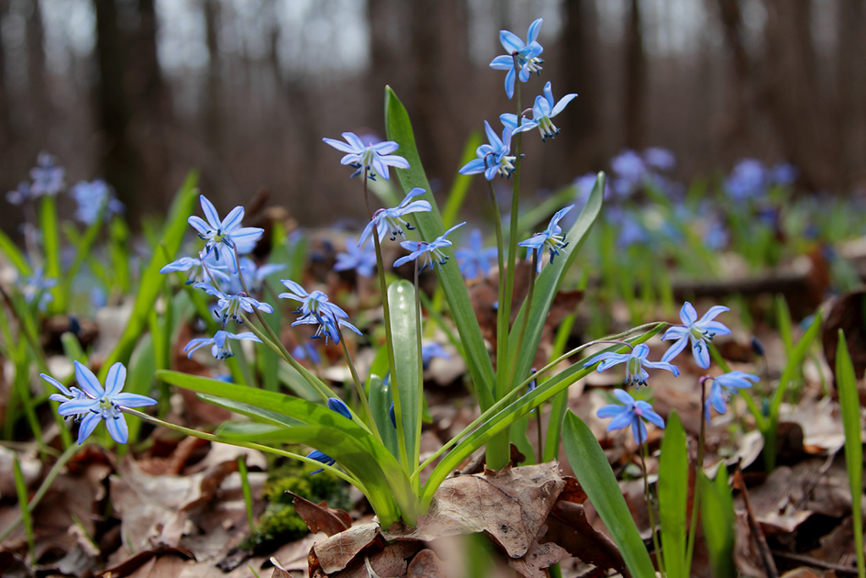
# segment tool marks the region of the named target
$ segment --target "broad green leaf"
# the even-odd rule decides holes
[[[445,207],[442,212],[443,227],[447,229],[454,225],[459,211],[463,204],[470,185],[472,181],[472,176],[458,173],[449,192]],[[481,143],[481,137],[480,133],[476,131],[471,134],[464,147],[460,163],[461,167],[475,158],[477,148]]]
[[[176,197],[169,211],[169,216],[164,228],[161,243],[161,249],[156,250],[149,265],[143,274],[131,316],[119,341],[103,364],[99,375],[100,381],[104,381],[109,367],[116,362],[128,362],[136,343],[146,326],[148,316],[160,293],[165,276],[158,271],[174,258],[180,246],[187,229],[187,218],[192,214],[197,194],[195,187],[199,173],[191,171]]]
[[[686,435],[679,417],[676,411],[672,411],[668,419],[662,444],[659,465],[658,494],[663,556],[668,578],[689,578],[689,569],[685,568],[686,550],[686,527],[688,488],[688,460]]]
[[[611,468],[603,451],[591,430],[583,421],[572,412],[568,411],[565,418],[563,433],[563,444],[569,461],[581,486],[610,533],[612,539],[619,549],[632,576],[636,578],[655,578],[655,569]]]
[[[44,278],[62,280],[62,273],[60,251],[59,227],[57,217],[56,201],[53,196],[47,195],[41,199],[39,210],[39,217],[45,256]],[[51,292],[55,299],[49,305],[49,309],[53,312],[60,312],[60,286],[56,286]]]
[[[0,250],[18,270],[20,275],[28,276],[32,274],[32,270],[25,256],[12,240],[0,229]]]
[[[839,328],[836,361],[837,386],[845,436],[845,452],[846,464],[852,496],[852,506],[854,529],[854,544],[863,544],[863,528],[861,510],[863,462],[862,447],[861,410],[855,373],[843,330]],[[864,578],[864,548],[856,548],[859,578]]]
[[[514,381],[520,381],[528,375],[537,350],[546,318],[564,276],[573,262],[590,229],[600,213],[606,178],[604,172],[599,172],[596,182],[591,194],[576,221],[566,235],[568,245],[565,255],[555,260],[553,264],[546,264],[536,281],[530,314],[523,340],[519,343],[519,328],[527,309],[526,302],[522,305],[513,325],[509,338],[509,352],[520,351]]]
[[[322,398],[304,377],[293,367],[280,358],[277,367],[277,371],[278,377],[281,383],[287,386],[290,391],[299,397],[308,401],[316,401]]]
[[[399,460],[399,449],[397,437],[397,431],[390,419],[390,409],[393,399],[390,389],[390,384],[385,384],[382,378],[375,374],[371,373],[368,387],[370,408],[384,444],[395,458]],[[385,352],[384,347],[380,351]]]
[[[545,442],[543,460],[545,462],[558,458],[563,420],[567,409],[568,399],[567,389],[554,396],[551,406]],[[551,356],[550,361],[557,359],[563,354],[575,320],[575,313],[565,318],[557,331]],[[542,377],[541,382],[547,381]]]
[[[390,284],[387,291],[390,309],[391,335],[393,340],[394,356],[396,367],[392,368],[393,374],[392,382],[396,384],[400,408],[395,404],[396,419],[402,421],[410,471],[418,466],[420,453],[421,419],[423,400],[423,378],[421,362],[420,339],[416,308],[415,291],[413,284],[403,280]]]
[[[699,482],[701,486],[701,511],[705,539],[714,578],[734,578],[738,575],[733,557],[735,538],[733,499],[731,491],[727,481],[727,469],[721,466],[713,483],[699,470]]]
[[[156,356],[152,334],[146,334],[139,342],[130,361],[127,380],[124,391],[132,393],[150,396],[153,388],[154,376],[157,369]],[[141,425],[140,418],[133,416],[126,416],[129,430],[129,438],[132,442],[136,441]]]
[[[317,449],[333,457],[364,484],[371,502],[385,527],[397,519],[398,511],[402,511],[405,522],[413,524],[420,512],[417,499],[405,474],[391,453],[366,430],[354,422],[323,406],[301,399],[273,392],[231,384],[216,380],[170,371],[158,371],[157,377],[172,385],[266,409],[301,421],[308,425],[289,428],[262,424],[246,424],[260,429],[246,429],[244,439],[260,442],[300,443]]]
[[[289,427],[300,425],[305,425],[302,421],[289,417],[278,412],[246,403],[206,394],[198,392],[197,396],[203,400],[231,411],[248,417],[253,420],[258,422]]]
[[[452,260],[448,265],[436,268],[437,275],[445,293],[450,310],[464,346],[465,360],[479,397],[482,409],[486,409],[493,404],[492,389],[495,381],[493,369],[464,280],[456,264],[456,260]],[[388,139],[399,143],[398,154],[406,158],[410,165],[411,169],[394,169],[405,194],[415,187],[422,187],[427,193],[421,197],[431,203],[432,212],[413,213],[421,237],[426,240],[432,240],[442,235],[445,229],[416,147],[414,136],[407,111],[391,88],[386,86],[385,105],[386,132]],[[453,257],[453,251],[449,246],[443,249],[446,256]]]

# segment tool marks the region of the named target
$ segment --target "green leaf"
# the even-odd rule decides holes
[[[128,362],[136,343],[146,326],[148,316],[160,293],[165,276],[160,273],[160,269],[173,259],[179,249],[187,228],[187,218],[192,214],[197,194],[195,187],[199,173],[191,171],[172,204],[160,244],[161,248],[155,251],[150,263],[142,277],[139,291],[134,304],[132,313],[120,340],[104,362],[99,375],[100,381],[104,381],[109,367],[116,362]]]
[[[278,412],[246,403],[206,394],[198,392],[197,396],[203,400],[231,411],[239,414],[244,415],[257,422],[288,427],[300,425],[305,425],[302,421],[289,417]]]
[[[28,495],[26,483],[23,476],[17,454],[13,454],[14,478],[21,516],[25,528],[25,532],[31,555],[31,559],[35,564],[36,558],[34,544],[34,536],[32,520],[30,510],[28,504]]]
[[[423,400],[423,379],[419,341],[419,328],[416,319],[415,289],[412,283],[402,280],[390,284],[387,291],[390,309],[391,335],[393,342],[395,364],[392,381],[396,384],[400,408],[395,404],[396,419],[402,422],[410,470],[418,466],[420,453],[421,419]]]
[[[863,544],[863,528],[861,511],[863,466],[861,420],[861,410],[855,373],[843,330],[839,328],[836,361],[837,386],[845,436],[845,452],[846,464],[852,496],[852,506],[854,529],[854,544]],[[864,552],[862,547],[856,548],[859,578],[864,578]]]
[[[391,453],[366,430],[354,422],[323,406],[304,400],[273,392],[231,384],[217,380],[170,371],[158,371],[157,377],[172,385],[265,409],[302,421],[307,425],[290,427],[262,424],[242,424],[249,427],[239,428],[240,423],[218,434],[228,442],[245,440],[261,443],[300,443],[322,451],[335,459],[364,484],[368,498],[385,528],[397,520],[401,511],[406,522],[413,524],[421,512],[418,502],[407,477]]]
[[[563,434],[563,444],[569,461],[581,486],[586,492],[590,501],[605,524],[614,542],[620,550],[626,565],[634,578],[655,578],[655,569],[611,468],[604,453],[594,435],[585,423],[569,410],[565,418]]]
[[[686,529],[688,485],[688,460],[686,435],[680,419],[676,411],[672,411],[668,419],[662,444],[659,465],[658,492],[659,508],[664,564],[669,578],[689,578],[689,569],[685,567],[686,560]]]
[[[369,404],[378,430],[384,444],[395,458],[399,460],[399,447],[397,437],[397,431],[390,419],[390,409],[393,399],[390,389],[390,384],[385,384],[382,378],[377,375],[371,373],[369,380]],[[386,352],[383,347],[379,352]]]
[[[12,240],[0,229],[0,250],[18,270],[21,275],[28,276],[32,274],[32,270],[24,255]]]
[[[41,199],[39,210],[40,227],[45,254],[44,278],[62,280],[62,273],[60,253],[59,227],[57,218],[56,201],[53,196],[47,195]],[[59,313],[60,287],[56,286],[51,292],[55,299],[49,305],[50,310]]]
[[[131,393],[150,396],[154,380],[154,375],[157,369],[156,356],[152,334],[146,334],[136,348],[131,360],[126,384],[124,391]],[[136,441],[141,425],[140,418],[133,416],[126,416],[129,430],[129,438],[132,442]]]
[[[456,266],[436,267],[437,275],[445,293],[450,310],[464,346],[465,360],[476,389],[482,409],[486,409],[493,404],[492,390],[495,378],[493,369],[463,277]],[[415,187],[426,189],[427,193],[421,197],[431,203],[432,211],[412,214],[423,239],[431,240],[440,236],[446,231],[416,148],[414,136],[407,111],[390,87],[386,87],[385,104],[386,131],[388,139],[397,142],[400,148],[397,153],[407,159],[411,169],[394,169],[405,194]],[[449,246],[442,250],[448,258],[453,257],[453,251]]]
[[[606,178],[604,172],[599,172],[592,192],[576,221],[566,235],[568,246],[564,257],[555,260],[553,264],[547,264],[536,280],[530,315],[523,341],[518,344],[519,331],[512,330],[509,336],[509,352],[519,351],[518,363],[514,377],[517,382],[529,375],[531,366],[536,354],[546,318],[564,276],[573,262],[590,229],[600,213]],[[528,307],[524,301],[512,328],[519,328]]]
[[[721,466],[713,483],[699,470],[699,482],[701,486],[701,511],[705,539],[714,578],[734,578],[738,575],[733,557],[735,538],[733,499],[730,487],[727,482],[727,469]]]
[[[792,322],[789,309],[785,299],[783,295],[777,294],[775,301],[777,322],[779,332],[784,344],[786,357],[790,357],[793,349],[793,341]]]

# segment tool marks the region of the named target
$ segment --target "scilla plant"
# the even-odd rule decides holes
[[[163,273],[182,273],[185,284],[216,298],[214,336],[194,339],[186,346],[189,353],[208,344],[214,357],[226,360],[234,356],[246,367],[240,341],[259,342],[282,358],[313,393],[314,401],[251,386],[164,370],[156,373],[162,382],[198,392],[203,398],[250,418],[249,422],[228,422],[212,435],[179,427],[109,400],[112,417],[116,410],[201,438],[250,447],[311,463],[352,483],[365,494],[384,528],[399,521],[413,526],[428,509],[440,484],[474,452],[485,445],[488,468],[499,469],[509,464],[510,428],[546,401],[557,398],[547,448],[539,448],[539,461],[556,452],[565,411],[564,391],[616,354],[624,359],[633,385],[646,384],[645,367],[674,367],[647,361],[642,343],[661,332],[667,323],[651,323],[605,339],[607,356],[559,370],[563,361],[600,341],[588,343],[563,353],[531,373],[548,311],[602,205],[605,177],[602,172],[582,209],[569,205],[555,212],[543,231],[530,235],[519,224],[521,133],[537,127],[545,141],[559,133],[551,120],[577,95],[568,95],[555,104],[549,82],[531,109],[521,108],[521,85],[541,70],[541,47],[536,40],[541,20],[532,23],[526,44],[510,32],[502,31],[501,42],[509,54],[495,58],[490,67],[507,70],[506,94],[516,99],[516,114],[504,115],[501,135],[485,122],[489,143],[478,147],[476,158],[460,169],[462,174],[484,174],[495,216],[500,281],[495,352],[488,352],[449,238],[462,224],[446,229],[419,158],[407,111],[390,87],[385,92],[387,142],[371,142],[345,131],[342,140],[324,139],[325,143],[344,153],[341,163],[353,168],[369,211],[369,222],[359,237],[359,249],[372,239],[383,306],[386,358],[382,371],[363,380],[352,361],[346,339],[359,332],[347,313],[323,292],[289,279],[280,280],[287,291],[277,296],[297,307],[292,326],[312,325],[315,337],[341,345],[354,383],[356,404],[348,395],[345,401],[324,381],[290,355],[279,336],[279,324],[273,324],[275,307],[265,301],[254,265],[244,266],[244,254],[251,252],[264,231],[242,226],[243,208],[236,207],[223,218],[205,197],[199,198],[205,219],[190,215],[189,222],[204,243],[200,252],[165,265]],[[420,458],[423,394],[422,313],[419,274],[429,267],[438,277],[480,407],[480,416],[423,462]],[[386,279],[382,245],[398,241],[409,253],[394,264],[414,263],[414,282]],[[405,196],[395,207],[373,209],[369,182],[390,179],[392,168]],[[510,177],[513,187],[508,234],[503,231],[492,181]],[[521,304],[513,298],[519,254],[530,259],[528,295]],[[286,450],[287,443],[314,448],[307,456]],[[233,325],[244,326],[244,333],[232,332]],[[562,226],[577,212],[573,225]],[[431,467],[423,484],[420,474]],[[611,492],[606,481],[600,491]]]

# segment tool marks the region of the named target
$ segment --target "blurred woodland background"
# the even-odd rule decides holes
[[[571,91],[581,95],[556,120],[563,132],[551,143],[527,138],[526,191],[560,188],[588,171],[608,169],[608,159],[626,147],[666,146],[678,156],[676,178],[685,182],[698,175],[721,175],[742,157],[791,162],[799,168],[798,190],[849,193],[866,181],[866,0],[0,0],[0,189],[11,190],[26,177],[40,150],[52,153],[67,169],[66,184],[103,177],[113,185],[133,216],[164,211],[186,172],[194,166],[202,170],[202,189],[221,209],[247,201],[264,187],[301,222],[312,225],[366,215],[358,186],[339,165],[340,154],[320,141],[347,131],[384,135],[383,88],[389,83],[410,111],[426,172],[444,192],[456,173],[467,138],[487,120],[499,130],[498,114],[515,110],[503,91],[504,74],[487,66],[501,50],[497,32],[505,27],[525,39],[527,26],[536,16],[545,18],[539,39],[546,62],[542,76],[522,85],[527,107],[550,79],[556,99]],[[20,208],[3,203],[0,226],[11,232],[21,220]]]

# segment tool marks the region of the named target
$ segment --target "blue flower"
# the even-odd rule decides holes
[[[37,162],[37,166],[31,169],[30,176],[33,181],[29,189],[30,198],[35,198],[43,195],[54,196],[58,194],[65,186],[64,180],[65,172],[64,168],[56,164],[57,159],[51,155],[43,152],[38,155]]]
[[[721,323],[713,320],[717,315],[730,310],[726,306],[714,306],[698,321],[695,308],[687,301],[681,309],[680,315],[683,325],[669,328],[665,333],[661,340],[676,340],[662,357],[662,362],[669,362],[681,352],[689,341],[691,341],[693,356],[698,366],[704,369],[708,369],[710,364],[709,343],[718,335],[727,335],[731,333],[730,329]]]
[[[527,131],[537,127],[540,131],[543,143],[548,138],[553,138],[561,131],[553,123],[551,119],[560,113],[570,101],[579,96],[574,93],[567,94],[555,103],[552,93],[551,82],[545,84],[543,91],[544,96],[537,96],[532,110],[532,120],[521,119],[521,125],[517,127],[517,116],[513,114],[504,114],[500,116],[501,122],[507,127],[511,128],[514,133]]]
[[[224,262],[232,273],[237,273],[237,266],[234,253],[236,246],[238,253],[250,252],[264,232],[262,228],[240,227],[244,216],[244,208],[237,205],[221,222],[215,206],[202,194],[200,200],[207,222],[196,216],[189,217],[188,221],[198,232],[200,238],[206,241],[205,250],[206,256],[214,250],[216,260]]]
[[[7,192],[6,198],[9,203],[15,205],[20,205],[31,198],[30,189],[30,183],[27,181],[21,181],[15,190]]]
[[[611,167],[615,176],[612,185],[614,192],[622,198],[628,197],[630,195],[641,186],[648,171],[643,159],[634,150],[626,149],[611,160]]]
[[[44,271],[41,267],[36,267],[33,271],[31,275],[23,279],[21,283],[20,289],[26,303],[31,306],[36,304],[39,310],[45,310],[47,304],[53,300],[53,296],[49,291],[59,284],[59,280],[55,278],[45,278]]]
[[[768,184],[768,180],[765,167],[760,161],[753,159],[742,159],[734,168],[731,174],[725,181],[725,189],[732,199],[740,201],[759,198],[765,194]]]
[[[431,242],[419,241],[403,241],[400,245],[411,253],[399,259],[393,264],[395,268],[414,260],[420,259],[421,264],[418,272],[422,272],[428,266],[432,271],[436,264],[443,265],[448,261],[449,257],[444,254],[441,250],[445,247],[451,246],[452,242],[446,238],[454,230],[466,224],[466,221],[449,229],[442,235]]]
[[[646,164],[657,169],[664,171],[669,171],[674,169],[676,165],[676,161],[675,157],[671,151],[667,149],[659,147],[651,147],[644,150],[643,154],[643,158]]]
[[[311,343],[306,343],[303,345],[298,345],[292,350],[291,355],[296,359],[309,359],[313,364],[318,364],[322,361],[317,350]]]
[[[460,271],[466,279],[473,279],[479,276],[487,277],[491,269],[491,261],[497,260],[498,249],[494,247],[483,248],[482,232],[478,229],[474,229],[470,235],[470,246],[467,248],[458,248],[454,252],[459,264]]]
[[[125,210],[125,206],[113,196],[113,192],[110,186],[100,178],[91,182],[81,181],[71,188],[70,195],[79,203],[75,215],[76,219],[87,225],[93,224],[100,218],[100,214],[104,211],[106,217],[122,214]]]
[[[646,344],[639,344],[633,348],[631,352],[621,354],[613,352],[600,353],[584,363],[584,367],[588,367],[600,362],[597,369],[599,373],[619,363],[626,363],[626,376],[623,380],[623,386],[634,385],[638,386],[647,385],[648,373],[644,367],[669,370],[676,377],[680,373],[677,367],[667,362],[650,362],[646,358],[650,350]]]
[[[165,274],[173,272],[188,272],[187,285],[203,282],[209,277],[204,270],[205,266],[210,274],[221,281],[227,282],[231,279],[227,274],[223,272],[225,268],[223,264],[216,261],[215,258],[216,254],[212,252],[204,257],[204,259],[191,257],[183,257],[168,264],[160,269],[160,273]]]
[[[753,384],[759,382],[759,377],[755,375],[746,373],[742,371],[732,371],[713,378],[710,394],[705,404],[705,417],[707,422],[710,423],[710,407],[712,406],[720,414],[725,414],[727,410],[727,403],[740,389],[751,388]]]
[[[353,419],[350,411],[344,402],[337,398],[328,398],[327,404],[330,409],[351,420]],[[333,465],[337,460],[318,450],[314,450],[305,457],[313,459],[329,466]],[[325,469],[318,469],[310,473],[310,476],[321,472]]]
[[[241,312],[253,313],[255,309],[268,313],[273,313],[273,309],[269,304],[260,302],[244,293],[240,293],[229,295],[217,289],[208,283],[205,282],[194,285],[195,288],[202,289],[210,295],[217,297],[218,301],[217,303],[218,309],[214,310],[215,317],[221,321],[224,327],[229,319],[239,323],[243,323]]]
[[[346,142],[328,138],[323,138],[324,142],[341,151],[347,153],[341,160],[341,164],[352,166],[357,169],[350,177],[354,177],[362,173],[366,168],[368,177],[373,181],[378,174],[386,180],[389,179],[389,166],[405,169],[411,168],[408,161],[400,156],[391,154],[400,147],[395,141],[386,141],[375,143],[371,142],[367,145],[354,133],[345,131],[342,135]]]
[[[598,410],[597,414],[598,418],[614,418],[608,425],[607,432],[631,426],[634,439],[640,445],[648,440],[647,431],[644,421],[648,421],[661,429],[665,428],[664,420],[654,411],[649,403],[643,400],[635,401],[633,397],[623,390],[617,388],[613,393],[623,405],[613,404],[605,406]]]
[[[429,369],[430,364],[434,358],[450,359],[451,357],[440,344],[436,342],[433,342],[422,345],[422,366],[424,370]]]
[[[515,169],[514,163],[517,157],[509,154],[512,132],[508,125],[504,128],[501,139],[485,120],[485,130],[489,143],[479,146],[476,150],[477,158],[464,165],[458,172],[467,175],[484,173],[486,180],[491,181],[497,174],[507,179]]]
[[[528,82],[532,72],[539,74],[542,68],[543,60],[537,57],[543,52],[543,47],[536,41],[543,20],[539,18],[529,26],[526,43],[510,31],[500,30],[500,41],[507,54],[498,56],[491,61],[490,67],[497,70],[508,70],[505,80],[505,91],[510,100],[513,96],[516,75],[523,82]]]
[[[58,381],[47,375],[41,374],[41,377],[60,391],[61,393],[50,394],[49,399],[56,402],[63,403],[74,400],[89,399],[85,393],[78,388],[74,387],[68,388]],[[64,417],[65,422],[73,418],[77,423],[81,419],[80,415],[68,415]]]
[[[65,417],[76,416],[81,419],[78,440],[79,445],[90,436],[100,420],[104,420],[111,436],[117,443],[124,444],[128,442],[128,428],[120,407],[138,407],[154,405],[158,402],[146,396],[122,392],[126,377],[126,367],[121,363],[116,363],[109,368],[104,389],[95,375],[84,365],[75,360],[75,374],[80,389],[85,395],[81,396],[63,387],[59,382],[47,375],[39,374],[42,378],[64,392],[72,393],[73,399],[65,400],[58,408],[58,414]]]
[[[418,212],[432,212],[432,206],[427,200],[412,201],[415,197],[425,194],[425,189],[415,187],[408,193],[397,207],[385,209],[381,208],[375,212],[372,219],[364,229],[358,242],[360,248],[370,237],[374,229],[378,232],[380,244],[390,232],[392,242],[396,238],[396,234],[405,237],[403,229],[404,225],[409,231],[415,228],[405,219],[405,215]]]
[[[377,264],[377,260],[375,251],[375,247],[372,241],[359,246],[354,237],[347,237],[345,247],[346,251],[337,254],[337,261],[333,269],[339,271],[350,270],[354,269],[358,275],[365,277],[371,277]]]
[[[197,349],[207,345],[212,345],[211,354],[217,359],[226,359],[231,357],[235,354],[231,350],[229,343],[229,339],[238,340],[249,340],[261,343],[261,340],[251,332],[246,332],[238,334],[233,334],[223,330],[218,330],[213,337],[192,339],[188,342],[183,351],[188,353],[189,359]]]
[[[542,254],[545,249],[549,250],[551,264],[553,263],[555,256],[560,255],[560,251],[564,249],[569,243],[565,241],[560,227],[558,223],[575,205],[569,205],[556,213],[552,217],[546,230],[540,233],[536,233],[528,239],[518,243],[519,246],[528,247],[527,257],[531,257],[532,251],[536,251],[536,273],[540,273],[543,263],[542,258]]]
[[[340,343],[340,327],[346,327],[361,336],[360,331],[347,321],[348,315],[341,307],[329,302],[328,296],[322,292],[317,290],[310,293],[294,281],[288,280],[281,281],[290,291],[281,294],[277,297],[299,301],[302,306],[295,312],[302,315],[291,325],[318,325],[316,331],[312,338],[324,337],[326,341],[331,340],[338,344]]]

